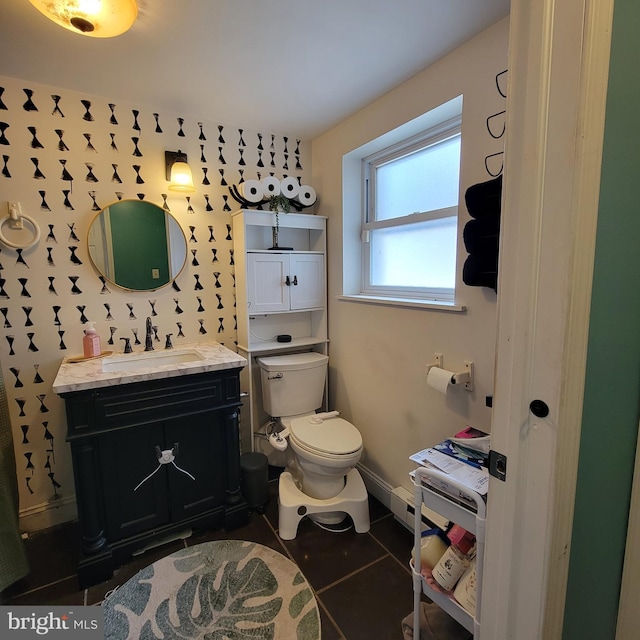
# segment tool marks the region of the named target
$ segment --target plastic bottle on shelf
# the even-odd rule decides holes
[[[469,565],[470,559],[470,554],[474,548],[475,540],[475,536],[458,525],[454,525],[447,535],[451,543],[447,550],[437,563],[433,569],[433,578],[442,589],[446,591],[452,591],[463,574]]]
[[[439,560],[446,551],[448,546],[448,541],[443,532],[436,528],[424,530],[421,535],[421,544],[420,559],[421,569],[427,567],[432,570]],[[412,558],[414,552],[412,550]]]
[[[475,616],[476,608],[477,578],[476,569],[477,565],[475,556],[471,561],[465,572],[457,583],[453,594],[456,601],[473,616]]]
[[[83,349],[84,357],[87,358],[98,356],[101,354],[101,350],[100,339],[96,332],[93,322],[89,322],[85,330],[85,334],[83,338]]]

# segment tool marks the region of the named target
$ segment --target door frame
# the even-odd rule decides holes
[[[497,344],[492,435],[492,448],[507,457],[507,481],[490,479],[480,638],[520,639],[561,638],[578,463],[596,229],[613,0],[511,0],[509,75],[501,236]],[[543,399],[550,409],[548,417],[535,418],[528,408],[532,399]]]

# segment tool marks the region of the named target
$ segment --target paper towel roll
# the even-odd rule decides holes
[[[427,385],[436,390],[442,393],[447,393],[449,387],[451,383],[452,378],[455,374],[452,372],[435,366],[430,368],[427,378]]]
[[[258,180],[246,180],[238,186],[241,194],[244,199],[252,203],[260,202],[264,196],[263,186]]]
[[[295,177],[288,177],[283,179],[280,183],[280,188],[282,195],[288,198],[295,198],[298,194],[300,190],[300,185]]]
[[[311,186],[307,185],[302,185],[296,198],[298,202],[304,206],[309,206],[315,203],[317,198],[315,190]]]
[[[265,197],[275,196],[280,195],[281,191],[280,181],[277,177],[269,176],[262,179],[262,185]]]

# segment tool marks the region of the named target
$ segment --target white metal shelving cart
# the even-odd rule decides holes
[[[472,633],[475,639],[479,638],[480,626],[480,615],[486,520],[486,503],[481,495],[458,482],[445,473],[435,469],[420,467],[415,470],[414,483],[414,498],[415,514],[414,533],[413,580],[414,601],[413,624],[414,630],[419,629],[420,600],[423,593]],[[469,531],[475,534],[477,543],[476,564],[477,589],[476,594],[476,613],[474,617],[457,602],[452,595],[443,592],[431,586],[421,573],[420,561],[421,533],[422,529],[421,508],[422,504]],[[430,487],[430,481],[436,484],[444,482],[458,491],[470,505],[466,506],[458,503]],[[420,637],[414,631],[414,638]]]

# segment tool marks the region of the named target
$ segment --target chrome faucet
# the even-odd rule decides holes
[[[146,321],[145,349],[145,351],[149,351],[153,350],[153,330],[151,318],[147,316]]]

